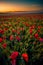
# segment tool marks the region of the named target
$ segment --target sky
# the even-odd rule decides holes
[[[43,11],[43,0],[0,0],[0,12],[4,12],[15,11]]]

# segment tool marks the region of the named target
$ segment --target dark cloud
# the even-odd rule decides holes
[[[11,2],[15,3],[13,2],[21,3],[25,3],[30,4],[28,3],[38,4],[43,5],[43,0],[0,0],[0,1],[5,2]]]

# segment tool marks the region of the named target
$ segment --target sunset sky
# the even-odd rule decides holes
[[[15,11],[43,11],[43,0],[1,0],[0,3],[0,12],[4,12]]]

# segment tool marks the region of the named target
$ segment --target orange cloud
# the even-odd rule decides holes
[[[42,9],[42,8],[35,5],[30,5],[20,4],[14,3],[14,4],[12,3],[8,3],[4,2],[5,3],[1,2],[0,5],[0,12],[4,12],[11,11],[37,11]]]

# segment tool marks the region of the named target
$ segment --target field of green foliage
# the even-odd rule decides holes
[[[17,65],[18,62],[18,65],[28,65],[29,62],[30,64],[31,65],[32,65],[32,62],[36,62],[34,61],[41,59],[43,56],[43,16],[39,16],[35,15],[33,16],[29,15],[31,16],[15,16],[5,17],[7,16],[3,17],[0,17],[0,61],[3,63],[0,63],[0,65],[3,65],[4,62],[4,65]]]

